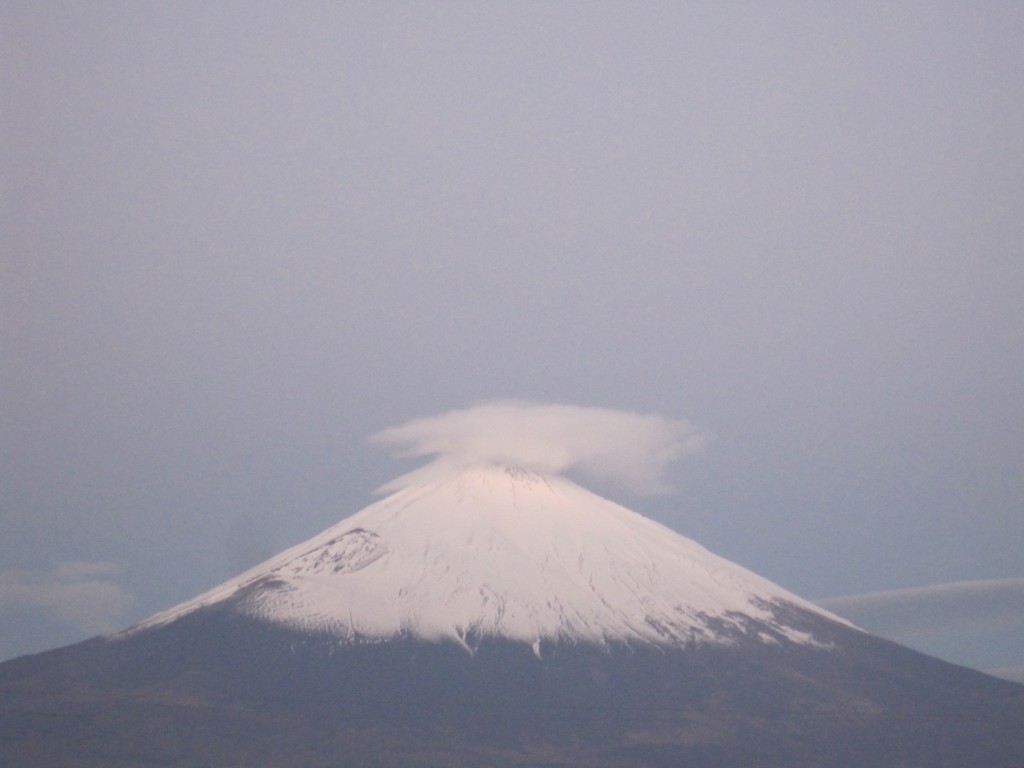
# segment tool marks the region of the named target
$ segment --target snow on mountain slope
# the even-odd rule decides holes
[[[323,631],[356,643],[399,637],[455,640],[470,648],[482,637],[500,637],[532,644],[539,655],[541,641],[676,645],[693,641],[730,642],[730,631],[750,632],[751,625],[765,642],[816,643],[810,634],[780,622],[772,606],[792,606],[835,621],[847,623],[643,516],[588,491],[560,475],[539,475],[514,466],[472,466],[399,490],[319,534],[198,597],[148,619],[128,632],[163,625],[199,608],[230,599],[250,616],[304,630]]]

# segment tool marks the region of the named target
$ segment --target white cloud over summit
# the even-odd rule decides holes
[[[636,493],[650,494],[671,491],[663,476],[671,461],[703,448],[705,437],[685,421],[661,416],[602,408],[500,400],[413,421],[375,433],[370,440],[394,448],[399,455],[411,457],[434,457],[426,466],[388,483],[382,490],[392,490],[436,472],[473,464],[502,464],[520,466],[540,473],[555,474],[577,472],[591,479],[614,484]]]

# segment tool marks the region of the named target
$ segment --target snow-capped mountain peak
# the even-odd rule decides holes
[[[470,649],[482,639],[495,637],[530,643],[539,656],[543,642],[679,645],[694,642],[731,642],[739,635],[754,635],[767,642],[816,643],[812,635],[781,620],[779,607],[793,607],[838,621],[835,617],[657,523],[582,488],[563,476],[536,473],[518,466],[485,464],[465,466],[401,489],[317,535],[196,598],[153,617],[131,631],[162,625],[197,609],[227,600],[250,616],[299,629],[327,633],[348,642],[375,642],[399,637],[457,641]]]

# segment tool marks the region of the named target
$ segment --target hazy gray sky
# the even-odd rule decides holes
[[[129,624],[199,591],[371,502],[374,488],[415,466],[365,442],[386,427],[498,397],[597,406],[683,419],[707,437],[703,451],[671,466],[672,496],[610,495],[810,599],[973,581],[1022,591],[1024,530],[1024,5],[1016,3],[298,3],[7,2],[0,7],[0,179],[0,657],[42,649]],[[983,627],[917,645],[983,668],[1024,665],[1020,601],[1006,600],[998,642]]]

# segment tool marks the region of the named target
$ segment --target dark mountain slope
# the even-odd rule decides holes
[[[118,639],[101,639],[0,664],[0,762],[5,765],[62,766],[506,766],[529,765],[643,766],[962,766],[1008,768],[1024,765],[1024,688],[931,658],[815,616],[802,617],[831,647],[817,649],[791,643],[770,644],[737,635],[735,645],[708,644],[676,649],[551,643],[539,659],[529,645],[501,640],[483,640],[472,655],[457,643],[404,640],[354,646],[256,621],[222,604],[197,611],[171,624]]]

